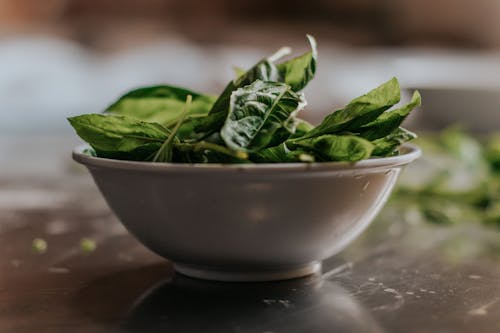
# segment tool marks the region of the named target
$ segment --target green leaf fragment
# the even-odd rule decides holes
[[[95,241],[89,238],[82,238],[80,241],[80,248],[83,253],[88,254],[93,252],[96,250],[97,246]]]
[[[48,244],[47,243],[44,239],[40,238],[34,238],[32,242],[32,249],[35,253],[42,254],[46,252],[48,248]]]

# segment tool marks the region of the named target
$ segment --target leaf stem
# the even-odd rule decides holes
[[[171,145],[175,137],[177,132],[184,121],[189,110],[192,100],[192,96],[187,94],[186,102],[183,110],[175,126],[170,134],[164,142],[154,157],[152,162],[158,162],[162,155],[166,154],[162,160],[165,162],[171,162]],[[169,148],[170,152],[167,151]]]
[[[289,55],[292,51],[290,47],[285,46],[276,51],[276,52],[267,58],[268,61],[270,62],[274,62],[280,59],[285,56]]]
[[[234,151],[227,148],[223,146],[205,141],[200,141],[195,143],[176,143],[174,144],[176,148],[182,151],[192,151],[196,152],[204,150],[210,150],[214,151],[230,156],[240,159],[248,159],[248,153],[241,151]]]
[[[164,140],[157,138],[148,137],[137,135],[128,134],[124,134],[123,136],[129,138],[140,139],[140,140],[156,142],[164,142]]]

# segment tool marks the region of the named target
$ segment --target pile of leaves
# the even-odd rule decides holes
[[[395,215],[405,217],[410,220],[419,220],[441,224],[464,223],[482,223],[500,225],[500,134],[492,134],[478,138],[457,127],[451,127],[439,133],[427,134],[421,136],[416,142],[423,151],[423,156],[407,167],[399,181],[398,186],[386,210],[400,211]]]
[[[269,163],[343,161],[353,162],[372,157],[383,157],[397,154],[401,144],[415,138],[415,134],[399,126],[409,113],[421,103],[419,93],[415,92],[409,104],[387,111],[400,101],[400,88],[396,77],[350,102],[345,107],[330,114],[316,127],[298,117],[298,113],[306,106],[305,96],[301,91],[316,74],[317,54],[314,37],[308,36],[311,50],[303,55],[284,61],[278,61],[290,53],[290,48],[282,48],[269,57],[261,60],[247,71],[238,70],[238,77],[229,82],[221,94],[217,97],[167,85],[144,87],[128,92],[107,108],[103,114],[87,114],[68,118],[78,135],[92,147],[89,153],[106,158],[142,161],[188,163]]]

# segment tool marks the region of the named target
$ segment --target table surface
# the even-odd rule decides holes
[[[473,224],[445,226],[407,223],[383,213],[362,236],[340,254],[324,262],[322,274],[301,279],[269,283],[217,283],[191,279],[175,274],[170,263],[147,250],[126,232],[107,207],[87,173],[69,160],[69,148],[74,141],[63,138],[0,138],[0,153],[3,157],[0,178],[0,332],[233,332],[500,332],[500,231]],[[48,243],[47,251],[43,255],[32,250],[33,238],[43,238]],[[81,238],[90,238],[96,242],[96,249],[88,254],[81,250]]]

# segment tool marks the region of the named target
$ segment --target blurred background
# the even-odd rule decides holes
[[[407,100],[412,89],[420,89],[424,105],[410,116],[404,126],[418,133],[424,156],[405,170],[392,197],[370,230],[335,260],[335,269],[328,273],[379,319],[396,331],[433,331],[460,332],[451,324],[466,325],[463,332],[498,332],[500,259],[500,195],[500,0],[181,0],[0,0],[0,332],[103,332],[87,326],[101,327],[121,311],[145,301],[144,291],[165,277],[167,266],[126,233],[98,193],[87,171],[71,160],[71,149],[80,142],[65,118],[75,114],[100,112],[120,95],[136,86],[167,83],[217,95],[234,75],[233,66],[246,68],[283,46],[291,46],[297,54],[309,49],[305,34],[314,34],[318,43],[319,59],[316,77],[305,90],[308,106],[301,116],[315,123],[332,111],[394,76],[398,77]],[[158,322],[166,323],[177,315],[163,316],[163,307]],[[194,301],[183,296],[182,305]],[[160,270],[149,265],[160,263]]]
[[[403,87],[420,89],[424,98],[423,108],[407,123],[409,127],[440,129],[452,123],[460,123],[475,132],[493,131],[500,126],[497,109],[500,104],[500,21],[496,19],[500,13],[500,2],[487,0],[468,1],[464,0],[353,0],[267,1],[123,0],[119,2],[108,0],[0,0],[0,140],[15,141],[16,145],[2,144],[2,156],[18,155],[18,159],[4,167],[4,173],[11,169],[19,173],[23,156],[29,161],[30,151],[35,150],[32,137],[37,135],[37,141],[63,136],[68,150],[77,142],[65,118],[73,114],[99,112],[125,91],[140,85],[167,83],[217,94],[233,76],[232,66],[247,67],[284,45],[292,46],[298,53],[308,48],[305,33],[315,35],[319,45],[319,60],[317,77],[305,91],[310,106],[302,116],[315,123],[329,112],[393,76],[398,76]],[[48,141],[45,156],[50,161],[55,146]],[[28,164],[26,170],[34,170]]]

